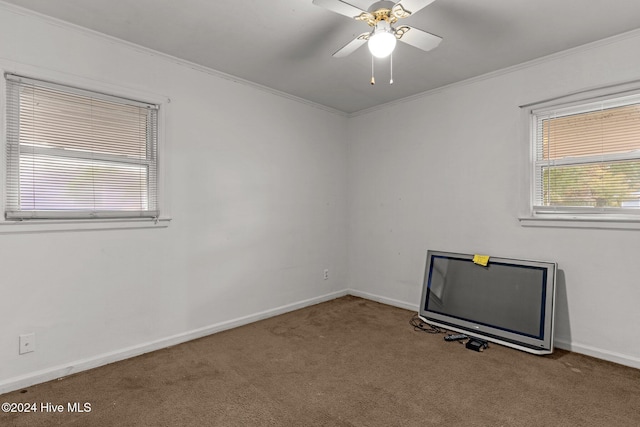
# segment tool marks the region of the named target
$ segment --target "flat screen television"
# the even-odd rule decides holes
[[[474,255],[428,250],[419,315],[426,323],[535,354],[551,354],[553,350],[555,282],[557,266],[555,262],[534,261],[495,257],[491,256],[485,266],[474,262]]]

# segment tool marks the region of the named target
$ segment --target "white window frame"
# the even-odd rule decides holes
[[[554,113],[558,114],[588,112],[596,104],[608,104],[607,108],[619,105],[624,98],[640,100],[640,81],[619,84],[580,91],[560,97],[521,106],[527,131],[526,136],[529,149],[529,163],[526,169],[528,186],[528,206],[525,214],[519,217],[521,226],[606,229],[640,229],[640,209],[608,208],[592,208],[552,207],[536,206],[536,180],[535,176],[540,166],[537,162],[536,146],[537,142],[537,117]],[[611,155],[611,160],[620,160],[629,159],[629,155]],[[571,164],[573,160],[567,160],[565,164]],[[563,162],[556,160],[556,165]]]
[[[2,135],[3,145],[0,150],[0,207],[3,213],[0,217],[0,234],[12,233],[116,229],[167,227],[171,219],[168,200],[166,196],[165,184],[167,180],[166,143],[166,135],[167,131],[166,118],[170,103],[170,99],[164,96],[108,83],[15,63],[7,64],[0,61],[0,72],[2,76],[2,82],[0,86],[0,131]],[[108,94],[116,97],[133,99],[158,106],[157,121],[157,204],[159,215],[155,218],[111,218],[107,217],[86,219],[45,219],[11,220],[6,219],[4,213],[6,209],[6,163],[7,125],[6,121],[7,107],[7,82],[5,78],[5,73],[20,75],[38,80],[43,80],[65,86],[76,87],[89,91]]]

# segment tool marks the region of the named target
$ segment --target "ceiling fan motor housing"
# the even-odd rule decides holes
[[[372,4],[367,11],[371,13],[372,13],[380,9],[385,9],[392,10],[395,4],[395,2],[391,1],[379,1]]]
[[[408,17],[412,13],[403,8],[401,3],[395,3],[392,1],[378,1],[369,7],[368,11],[362,13],[354,19],[366,22],[370,27],[376,27],[378,23],[384,21],[390,24],[394,24],[398,19]]]

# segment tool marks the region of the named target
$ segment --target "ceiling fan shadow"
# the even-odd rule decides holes
[[[335,49],[335,35],[340,33],[344,28],[345,23],[338,19],[328,24],[324,24],[311,31],[307,29],[301,33],[295,40],[291,42],[287,48],[283,49],[284,55],[283,59],[294,60],[303,60],[318,56],[330,56]]]

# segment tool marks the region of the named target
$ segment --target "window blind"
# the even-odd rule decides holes
[[[565,212],[591,213],[602,212],[639,214],[640,204],[640,96],[631,96],[554,110],[534,113],[535,154],[534,181],[534,212]]]
[[[7,170],[5,215],[7,219],[52,218],[157,217],[157,172],[158,106],[142,102],[14,75],[7,73],[7,137],[6,154]]]

